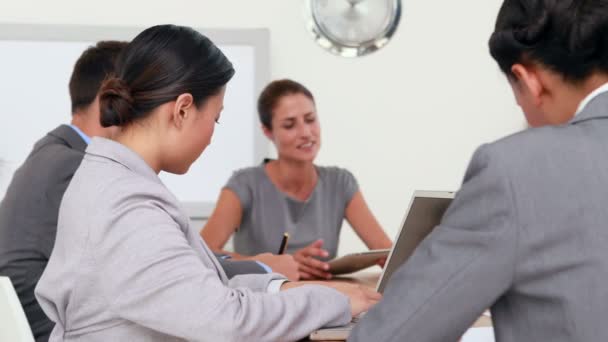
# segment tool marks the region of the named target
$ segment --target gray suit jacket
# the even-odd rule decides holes
[[[554,341],[590,342],[608,341],[608,209],[608,92],[595,97],[569,124],[527,130],[478,149],[468,169],[462,186],[440,224],[421,244],[410,259],[394,274],[385,291],[383,300],[358,323],[349,341],[408,341],[425,342],[456,341],[486,308],[491,307],[497,342]]]
[[[56,242],[49,263],[36,288],[36,296],[45,312],[56,324],[50,339],[54,341],[282,341],[298,340],[321,326],[343,324],[351,320],[348,298],[334,290],[319,286],[308,286],[273,294],[265,293],[270,280],[282,278],[276,274],[254,275],[241,275],[228,279],[214,255],[204,243],[196,231],[190,229],[188,219],[177,200],[164,186],[154,171],[136,154],[121,144],[101,138],[94,138],[63,199],[60,210]]]
[[[34,289],[50,257],[55,237],[59,206],[65,190],[83,157],[86,144],[74,130],[66,125],[61,125],[49,133],[35,144],[32,151],[25,161],[15,173],[4,198],[0,204],[0,275],[8,276],[13,283],[37,342],[47,341],[54,324],[43,313],[34,296]]]
[[[55,239],[59,207],[65,191],[71,179],[81,162],[87,145],[79,135],[68,125],[61,125],[37,142],[24,163],[15,173],[4,198],[0,204],[0,275],[9,277],[13,283],[37,342],[47,342],[54,323],[47,318],[35,299],[34,289],[49,259]],[[229,278],[238,274],[255,273],[267,273],[257,263],[250,261],[219,260]]]

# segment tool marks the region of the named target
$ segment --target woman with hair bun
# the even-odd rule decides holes
[[[166,188],[158,177],[160,171],[183,174],[208,146],[222,109],[226,85],[235,72],[231,63],[210,40],[190,28],[163,24],[146,29],[127,46],[117,63],[116,76],[105,81],[100,94],[101,122],[104,127],[117,126],[121,128],[114,141],[101,138],[93,139],[63,198],[54,250],[36,290],[37,299],[47,315],[56,323],[50,341],[291,341],[300,339],[321,326],[346,324],[352,316],[366,310],[379,299],[378,293],[356,286],[340,284],[314,285],[286,281],[282,275],[274,274],[236,276],[228,279],[214,255],[189,224],[188,218],[175,196]]]
[[[368,312],[356,326],[348,340],[353,342],[414,341],[421,342],[456,341],[487,308],[491,308],[496,342],[539,341],[564,342],[608,341],[608,248],[608,212],[605,207],[608,193],[608,0],[505,0],[502,5],[489,44],[490,52],[506,76],[531,128],[480,147],[474,154],[461,188],[437,227],[419,246],[407,262],[392,275],[381,303]]]

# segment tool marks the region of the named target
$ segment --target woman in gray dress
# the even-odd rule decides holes
[[[326,260],[336,256],[340,230],[345,217],[357,234],[370,249],[390,248],[392,243],[369,209],[354,177],[350,172],[342,168],[316,166],[314,162],[319,150],[321,141],[319,120],[313,95],[306,87],[292,80],[279,80],[271,83],[264,89],[258,100],[258,110],[264,133],[276,146],[278,159],[266,161],[261,165],[236,171],[220,194],[216,208],[201,233],[208,245],[216,251],[221,251],[230,236],[234,234],[235,258],[267,252],[278,252],[284,232],[291,234],[287,250],[299,264],[299,274],[302,279],[331,278]]]

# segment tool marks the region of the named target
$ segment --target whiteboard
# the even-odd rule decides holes
[[[30,151],[34,143],[60,124],[70,122],[71,112],[68,84],[74,63],[85,49],[100,40],[130,40],[143,29],[107,27],[53,25],[24,25],[0,24],[0,105],[2,109],[0,116],[0,199],[4,196],[13,173],[22,163]],[[216,128],[211,144],[185,175],[160,174],[161,179],[183,204],[192,218],[203,218],[208,216],[221,189],[234,170],[260,163],[267,154],[268,146],[259,126],[256,111],[256,97],[269,79],[268,39],[269,33],[264,29],[245,30],[199,30],[215,42],[233,63],[236,73],[228,85],[220,123]]]

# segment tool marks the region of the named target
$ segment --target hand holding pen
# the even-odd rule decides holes
[[[285,232],[283,236],[281,244],[279,250],[277,254],[280,255],[284,254],[285,250],[286,250],[289,238],[289,233]]]

